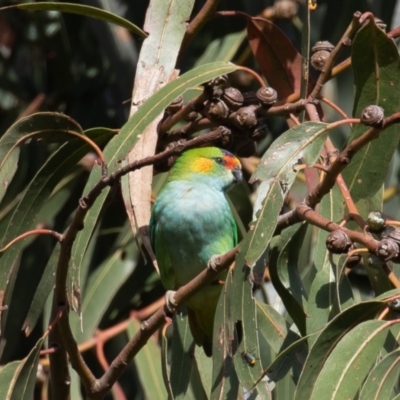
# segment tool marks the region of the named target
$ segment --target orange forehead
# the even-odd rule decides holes
[[[240,169],[241,167],[241,165],[239,160],[235,157],[229,154],[224,154],[223,158],[225,162],[225,167],[230,170],[232,170],[239,167]]]

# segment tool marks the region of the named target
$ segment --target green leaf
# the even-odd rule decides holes
[[[57,193],[57,188],[61,188],[60,181],[75,167],[77,163],[91,148],[88,144],[71,136],[67,136],[71,141],[65,144],[52,154],[36,174],[24,192],[19,203],[13,212],[2,238],[4,244],[28,230],[34,228],[43,210],[47,206],[49,199]],[[21,330],[22,325],[30,331],[29,323],[35,323],[40,313],[40,309],[52,288],[52,277],[48,275],[53,273],[53,269],[47,269],[43,272],[47,287],[40,287],[45,291],[36,294],[41,298],[33,305],[32,298],[22,296],[15,296],[14,289],[15,279],[8,279],[12,270],[12,276],[16,278],[18,271],[16,265],[21,250],[27,245],[27,241],[22,241],[17,243],[5,252],[2,258],[3,267],[0,272],[0,290],[5,291],[3,300],[9,307],[1,316],[1,329],[3,334],[0,346],[1,351],[11,352],[13,342],[9,340]],[[39,131],[44,128],[47,124],[61,130],[75,129],[79,134],[80,127],[70,119],[62,114],[46,113],[33,115],[28,121]],[[110,130],[104,129],[91,134],[91,139],[101,144],[106,142],[111,138]],[[25,314],[34,305],[34,314],[30,316],[28,326],[23,321]],[[46,218],[55,217],[51,214],[58,211],[58,207],[53,207],[48,213]],[[31,284],[39,284],[34,279]],[[11,315],[15,316],[9,319]]]
[[[33,398],[39,358],[39,353],[45,338],[41,337],[26,358],[21,361],[15,361],[5,366],[0,373],[0,398],[10,400],[30,400]]]
[[[34,177],[23,194],[19,203],[13,212],[3,236],[3,243],[34,227],[43,211],[52,199],[64,187],[60,183],[91,148],[86,142],[75,139],[63,145],[51,155]],[[13,337],[21,328],[21,320],[15,317],[8,323],[8,314],[12,315],[15,311],[13,304],[14,287],[8,279],[8,274],[20,252],[27,245],[26,241],[18,243],[6,251],[2,259],[3,267],[0,273],[0,290],[5,290],[5,298],[9,307],[8,311],[2,313],[2,327],[3,337]],[[53,258],[54,265],[45,269],[33,300],[28,298],[26,300],[29,310],[24,324],[27,334],[32,330],[41,312],[45,301],[53,286],[54,279],[53,272],[57,259]],[[104,144],[111,138],[111,130],[102,128],[88,133],[88,137],[99,145]],[[27,120],[39,127],[48,123],[51,127],[51,121],[61,116],[51,113],[35,114],[35,118]],[[58,207],[47,209],[46,218],[54,217],[58,211]],[[21,317],[28,310],[19,303],[16,306]],[[65,130],[70,123],[70,119],[62,115],[62,119]],[[64,203],[58,198],[58,206]]]
[[[342,338],[359,324],[375,317],[378,312],[385,306],[385,303],[377,301],[370,301],[357,304],[348,308],[334,318],[321,332],[311,348],[298,383],[295,400],[311,399],[315,389],[316,382],[323,367],[329,355],[334,349]]]
[[[369,254],[363,253],[364,268],[367,273],[369,280],[374,291],[375,295],[379,295],[391,290],[393,286],[386,273],[382,266],[383,262],[379,258],[373,254]]]
[[[344,211],[343,198],[336,184],[329,193],[324,196],[318,207],[318,213],[330,221],[339,221],[343,216]],[[329,234],[329,232],[323,229],[316,228],[315,238],[317,239],[314,247],[313,263],[318,272],[322,268],[329,262],[330,253],[327,249],[326,244],[326,239]]]
[[[306,314],[304,308],[306,304],[306,296],[300,276],[297,263],[299,254],[307,225],[305,224],[296,224],[284,230],[274,247],[271,250],[271,258],[269,266],[270,276],[275,289],[281,298],[284,305],[300,332],[304,335],[306,334]]]
[[[14,361],[5,365],[0,372],[0,398],[2,399],[6,399],[9,392],[9,387],[12,382],[13,382],[14,376],[16,376],[21,365],[22,361]]]
[[[399,110],[400,102],[400,91],[399,84],[400,80],[399,55],[396,43],[371,21],[358,31],[352,45],[352,64],[356,89],[353,115],[359,117],[366,106],[377,105],[383,108],[387,117]],[[357,152],[350,163],[343,172],[343,176],[347,184],[354,201],[360,214],[366,217],[370,211],[380,211],[382,206],[382,186],[385,180],[393,154],[399,141],[400,127],[396,124],[380,133],[379,137]],[[348,143],[361,136],[368,128],[362,125],[355,125],[349,138]]]
[[[160,357],[160,348],[154,339],[150,338],[146,345],[139,351],[134,360],[137,367],[138,374],[144,390],[147,399],[167,399],[167,394],[162,375],[161,366],[159,361]],[[140,322],[131,319],[128,326],[128,334],[131,339],[140,329]]]
[[[225,284],[219,298],[214,319],[213,346],[213,374],[212,378],[213,382],[210,399],[214,400],[231,397],[237,399],[239,388],[239,382],[237,374],[234,367],[232,353],[233,355],[232,345],[234,334],[234,325],[231,317],[232,287],[232,271],[229,271],[225,280]]]
[[[46,112],[31,115],[20,119],[11,126],[2,136],[0,140],[0,201],[2,200],[9,185],[14,175],[18,165],[19,151],[18,147],[14,147],[16,143],[27,135],[34,133],[38,134],[43,133],[43,137],[55,139],[61,141],[65,141],[65,135],[61,134],[70,131],[80,134],[84,134],[81,128],[75,121],[63,114]],[[2,245],[10,238],[2,237]],[[69,136],[69,140],[73,137]],[[14,148],[11,152],[9,151]]]
[[[389,321],[391,322],[373,320],[361,323],[343,337],[335,347],[329,356],[318,376],[310,400],[322,400],[329,399],[333,400],[352,399],[355,397],[381,349],[387,335],[390,326],[400,321]]]
[[[336,279],[335,274],[331,267],[329,260],[324,267],[318,271],[313,281],[309,292],[308,305],[308,312],[309,318],[306,319],[307,334],[313,333],[318,331],[325,326],[328,321],[336,296]],[[310,346],[313,342],[311,340],[316,340],[315,336],[309,341]]]
[[[275,353],[278,353],[283,344],[285,338],[287,334],[287,328],[286,323],[284,319],[281,314],[268,304],[263,304],[257,301],[256,300],[257,310],[257,322],[259,331],[263,336]]]
[[[232,60],[241,45],[246,37],[246,31],[240,31],[234,33],[228,34],[220,38],[214,39],[208,46],[204,53],[200,56],[196,62],[196,66],[202,65],[214,61],[223,61],[228,62]]]
[[[136,268],[140,252],[132,235],[129,226],[127,225],[117,241],[117,247],[109,257],[89,276],[87,284],[84,294],[84,300],[82,306],[82,311],[83,319],[81,333],[80,320],[76,314],[71,315],[72,322],[71,325],[76,341],[80,343],[85,341],[92,337],[100,322],[104,314],[118,290]]]
[[[168,393],[168,399],[172,400],[173,396],[171,387],[170,382],[170,370],[168,360],[168,334],[167,332],[168,326],[164,326],[164,327],[161,331],[161,363],[162,373],[164,384],[164,386]]]
[[[172,345],[171,360],[170,383],[174,399],[184,399],[187,391],[193,366],[193,359],[192,355],[194,351],[194,340],[190,330],[187,314],[187,309],[185,308],[180,310],[179,314],[175,315],[173,319],[173,330]]]
[[[45,10],[50,10],[81,15],[112,23],[121,26],[142,37],[145,38],[149,36],[138,27],[127,20],[117,15],[99,8],[90,6],[64,2],[61,3],[57,2],[38,2],[34,3],[29,3],[13,5],[0,8],[0,11],[12,8],[17,8],[30,11]]]
[[[213,360],[205,355],[204,350],[198,346],[195,346],[195,358],[197,369],[199,373],[201,383],[204,391],[207,395],[208,399],[210,392],[211,394],[212,382]]]
[[[313,165],[318,158],[325,139],[327,135],[326,124],[317,122],[306,122],[289,130],[276,139],[261,159],[256,171],[251,178],[251,182],[262,181],[257,191],[254,208],[254,215],[256,219],[251,225],[246,240],[248,247],[246,258],[247,265],[251,266],[262,256],[268,245],[277,225],[277,217],[282,207],[285,195],[292,185],[297,174],[295,167],[300,163],[305,163],[309,166]]]
[[[400,348],[390,353],[377,364],[372,370],[364,384],[359,397],[360,400],[375,400],[392,398],[395,385],[397,384],[400,373]]]
[[[113,138],[104,151],[105,158],[111,172],[118,168],[118,161],[125,158],[130,150],[137,142],[142,131],[177,97],[182,94],[187,90],[210,80],[218,76],[232,72],[237,68],[234,65],[221,62],[216,62],[196,68],[186,73],[177,79],[167,84],[142,105],[134,115],[122,128],[118,135]],[[109,190],[109,188],[105,188],[88,212],[84,221],[85,229],[78,234],[73,247],[71,257],[71,261],[79,271],[84,256]],[[95,165],[83,192],[86,193],[101,179],[101,169]],[[80,286],[77,282],[75,286],[78,291]]]
[[[198,368],[197,367],[197,362],[194,362],[191,371],[191,376],[188,389],[187,394],[186,396],[187,400],[208,400],[209,398],[204,389],[203,385]],[[206,357],[204,353],[203,351],[204,357]]]

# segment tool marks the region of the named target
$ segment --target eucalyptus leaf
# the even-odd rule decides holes
[[[296,166],[304,163],[308,166],[312,166],[317,161],[327,134],[326,124],[318,122],[306,122],[287,131],[276,139],[261,159],[257,168],[251,178],[251,182],[260,181],[260,185],[257,191],[254,208],[254,220],[251,224],[247,239],[248,249],[245,257],[247,265],[252,266],[264,253],[275,230],[277,223],[277,218],[282,206],[286,192],[291,188],[297,174]]]
[[[400,89],[398,83],[400,81],[399,54],[396,43],[371,21],[358,31],[352,45],[352,62],[356,92],[353,113],[354,117],[360,117],[363,109],[371,104],[383,107],[386,117],[400,110]],[[382,186],[385,180],[393,154],[399,141],[400,126],[396,124],[380,133],[379,137],[371,142],[356,153],[348,167],[343,171],[343,175],[358,210],[362,216],[366,217],[370,211],[380,211],[382,207]],[[349,138],[348,143],[361,136],[368,128],[359,124],[355,125]]]
[[[394,389],[397,384],[400,371],[400,348],[388,354],[385,358],[384,358],[373,368],[365,382],[360,393],[359,400],[376,400],[393,398]]]
[[[374,320],[362,322],[344,336],[337,344],[327,359],[318,376],[310,399],[315,400],[333,399],[340,400],[350,398],[354,398],[361,387],[363,381],[369,372],[384,342],[389,329],[390,324],[397,323],[397,321],[391,322]]]
[[[295,400],[311,399],[314,393],[316,382],[322,369],[330,354],[344,336],[358,325],[367,320],[373,319],[376,315],[385,305],[382,301],[370,301],[357,304],[348,308],[338,315],[324,327],[311,347],[296,389]]]
[[[174,400],[175,399],[184,399],[188,388],[194,361],[192,355],[194,352],[194,340],[190,330],[187,314],[187,309],[184,307],[173,319],[174,325],[172,341],[171,366],[170,375],[170,384]]]
[[[159,362],[160,354],[160,349],[153,337],[149,339],[146,345],[139,351],[135,358],[135,362],[142,386],[147,398],[150,399],[163,399],[167,398],[167,393],[164,384],[162,376],[161,366]],[[132,338],[140,329],[140,323],[135,320],[131,320],[127,330],[129,337]]]
[[[0,11],[12,8],[17,8],[31,11],[44,10],[61,11],[59,12],[71,13],[94,18],[121,26],[144,38],[148,35],[138,27],[127,20],[117,15],[103,9],[86,5],[82,5],[73,3],[48,2],[24,3],[0,8]]]

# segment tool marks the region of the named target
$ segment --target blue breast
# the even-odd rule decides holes
[[[157,235],[155,246],[157,255],[157,248],[168,252],[171,265],[160,265],[160,271],[173,268],[177,286],[181,286],[193,278],[206,267],[208,261],[212,255],[225,253],[234,247],[235,227],[232,221],[231,210],[223,192],[202,183],[194,185],[191,181],[174,181],[168,183],[158,197],[153,212],[153,218],[156,225]],[[165,257],[158,259],[159,264],[165,262]]]

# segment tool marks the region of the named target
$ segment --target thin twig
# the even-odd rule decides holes
[[[334,62],[342,48],[346,45],[361,25],[360,20],[361,15],[357,11],[353,16],[352,21],[342,37],[336,46],[330,54],[324,66],[324,69],[319,76],[317,81],[312,91],[309,96],[310,100],[318,98],[321,90],[323,86],[330,78],[330,77]]]
[[[33,229],[35,230],[28,231],[18,236],[12,240],[6,245],[2,248],[0,249],[0,253],[4,252],[14,245],[15,243],[28,237],[34,235],[50,235],[54,237],[60,242],[62,241],[62,234],[59,233],[55,231],[47,229]]]
[[[207,0],[206,2],[200,11],[196,16],[190,23],[187,29],[184,37],[182,43],[180,51],[179,58],[184,53],[188,46],[196,35],[206,23],[212,18],[220,0]]]

